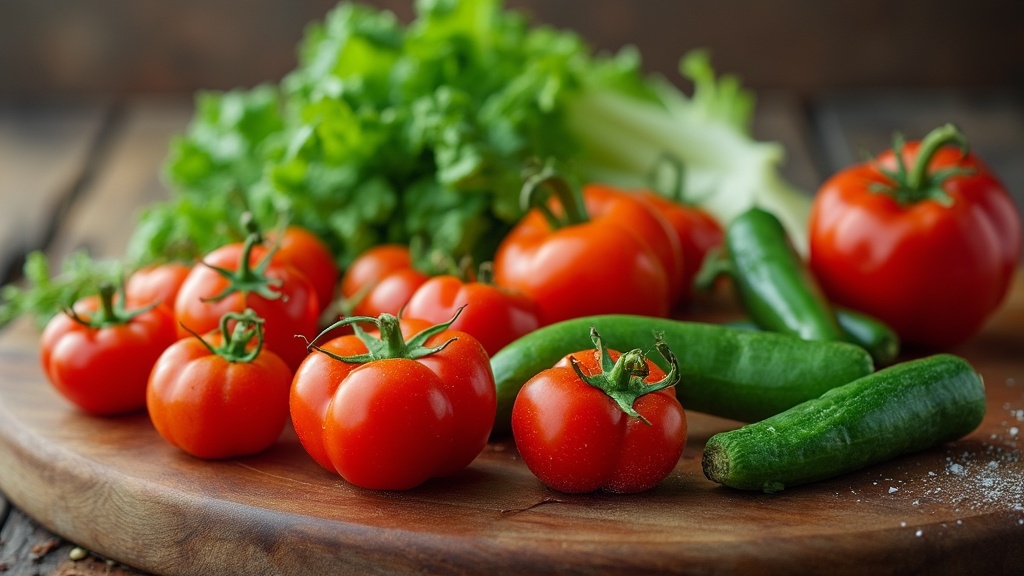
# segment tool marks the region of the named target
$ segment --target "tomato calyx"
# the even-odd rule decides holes
[[[183,325],[185,329],[194,336],[213,354],[219,356],[232,363],[251,363],[259,356],[264,344],[264,320],[253,310],[248,308],[242,313],[232,312],[226,313],[221,317],[218,330],[223,336],[223,343],[219,346],[214,346],[201,336]],[[254,337],[257,345],[249,347]],[[229,326],[231,322],[235,322],[233,329]]]
[[[128,310],[124,303],[126,299],[123,282],[117,290],[112,284],[104,282],[100,285],[98,294],[99,304],[96,310],[91,316],[85,317],[80,314],[71,306],[64,309],[65,314],[78,323],[92,329],[99,329],[128,324],[132,319],[153,309],[158,304],[155,302],[143,307]]]
[[[550,161],[539,170],[527,178],[522,189],[520,199],[524,212],[532,208],[539,210],[552,230],[556,230],[564,227],[586,223],[590,220],[581,192],[578,188],[571,185],[566,178],[557,171]],[[562,206],[562,214],[555,214],[548,205],[548,201],[553,195]]]
[[[901,134],[894,134],[893,151],[896,164],[896,171],[878,167],[879,171],[890,179],[891,183],[877,183],[869,188],[873,191],[890,195],[902,206],[912,205],[924,200],[932,200],[946,206],[952,205],[953,201],[941,185],[950,177],[967,175],[973,173],[973,169],[956,166],[929,172],[929,166],[936,153],[946,145],[957,145],[961,152],[961,157],[966,157],[969,151],[969,145],[963,133],[954,124],[947,124],[929,132],[921,142],[913,165],[908,170],[904,158],[905,140]]]
[[[429,347],[425,345],[430,338],[448,329],[458,317],[464,307],[460,307],[450,320],[424,329],[414,335],[407,340],[402,335],[400,318],[388,313],[382,313],[379,317],[359,316],[343,318],[327,328],[307,344],[307,350],[316,350],[336,360],[348,363],[366,363],[377,360],[401,358],[415,360],[440,352],[458,338],[454,337],[437,346]],[[315,343],[322,335],[338,328],[351,325],[354,333],[367,348],[367,353],[348,356],[340,356],[321,347]],[[377,327],[380,336],[376,337],[362,329],[359,323],[370,323]]]
[[[250,258],[254,247],[262,243],[262,235],[253,231],[246,237],[242,250],[237,271],[230,270],[202,262],[208,267],[216,272],[228,281],[228,285],[218,294],[203,299],[204,302],[217,302],[236,292],[249,293],[254,293],[267,300],[274,300],[282,297],[280,290],[282,283],[280,279],[267,277],[266,271],[271,262],[275,248],[271,248],[255,266],[250,266]]]
[[[575,356],[569,356],[570,365],[579,378],[589,385],[599,389],[615,402],[623,412],[632,417],[640,419],[647,425],[652,424],[633,407],[636,400],[642,396],[662,390],[676,384],[679,378],[677,358],[663,341],[662,335],[655,334],[655,347],[670,365],[670,369],[663,379],[653,383],[646,383],[645,380],[651,372],[642,349],[634,349],[624,353],[617,360],[613,362],[597,330],[592,327],[590,335],[598,353],[601,372],[593,375],[585,374]]]

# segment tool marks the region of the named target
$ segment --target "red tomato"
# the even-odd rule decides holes
[[[571,192],[560,192],[562,215],[549,208],[536,208],[528,213],[500,243],[494,262],[495,279],[498,284],[523,293],[537,303],[542,325],[582,316],[614,313],[662,316],[668,315],[672,287],[653,237],[674,239],[661,226],[662,222],[639,200],[626,193],[613,193],[603,188],[589,187],[582,192],[585,206],[572,199]]]
[[[446,275],[433,277],[420,286],[410,299],[403,312],[403,317],[423,319],[435,324],[443,322],[455,316],[459,309],[464,308],[451,325],[451,329],[466,332],[475,337],[484,347],[488,355],[492,355],[509,343],[539,327],[538,311],[535,303],[524,295],[490,283],[477,281],[465,282],[454,276]]]
[[[289,263],[303,274],[314,286],[321,312],[333,302],[340,274],[338,265],[328,246],[316,235],[308,229],[297,226],[288,226],[277,242],[277,234],[273,232],[267,234],[268,243],[278,242],[275,256]]]
[[[306,342],[296,335],[306,336],[317,334],[319,306],[315,290],[306,277],[286,262],[273,258],[267,260],[267,250],[263,245],[254,244],[256,236],[250,236],[245,243],[232,243],[217,249],[205,256],[202,263],[194,267],[183,283],[175,302],[175,316],[187,329],[200,334],[209,332],[217,328],[222,317],[229,312],[241,312],[249,307],[265,321],[266,347],[277,354],[294,370],[306,355]],[[183,336],[188,335],[187,331],[181,330]]]
[[[669,222],[680,242],[682,257],[682,286],[679,299],[681,304],[688,302],[692,295],[693,284],[706,256],[711,249],[723,243],[724,231],[721,225],[712,215],[694,206],[689,206],[652,192],[640,194],[641,199],[651,203],[662,217]]]
[[[262,347],[262,320],[250,312],[246,315],[229,313],[228,318],[238,322],[226,340],[223,333],[226,326],[202,339],[194,337],[179,340],[164,352],[154,366],[148,382],[146,402],[151,420],[158,433],[171,444],[194,456],[209,459],[220,459],[251,455],[266,450],[275,442],[287,424],[289,412],[288,404],[292,373],[289,367],[274,353]]]
[[[86,412],[97,415],[113,415],[137,411],[145,408],[146,380],[159,355],[178,338],[174,318],[166,307],[156,306],[149,309],[127,311],[115,302],[112,288],[104,287],[99,296],[91,296],[78,301],[73,307],[74,318],[70,313],[59,314],[50,320],[42,333],[40,353],[43,369],[50,382],[68,400]]]
[[[590,350],[571,355],[574,367],[562,364],[541,372],[526,383],[517,396],[512,413],[512,429],[517,448],[525,464],[546,486],[562,492],[581,493],[602,489],[613,492],[630,493],[651,489],[669,475],[677,463],[685,446],[687,430],[685,411],[667,387],[677,378],[675,368],[666,376],[637,350],[629,351],[613,363],[598,341],[599,355],[595,358]]]
[[[181,285],[191,270],[192,266],[182,262],[167,262],[169,263],[151,265],[141,268],[130,275],[127,279],[125,285],[126,301],[131,305],[142,307],[157,303],[162,304],[173,310],[176,297]]]
[[[303,447],[322,466],[341,475],[346,481],[364,488],[398,490],[414,488],[431,478],[453,475],[468,466],[486,445],[496,413],[496,392],[488,357],[480,343],[466,333],[447,329],[446,324],[425,329],[423,320],[402,320],[386,314],[377,319],[381,335],[379,340],[362,331],[333,339],[308,356],[294,376],[290,404],[293,425]],[[416,334],[406,340],[403,332]]]
[[[429,277],[415,268],[408,248],[403,245],[379,245],[368,250],[355,259],[344,275],[341,286],[342,297],[350,304],[349,315],[375,317],[383,313],[398,315],[413,294]]]
[[[979,331],[987,317],[1000,305],[1006,294],[1021,254],[1021,225],[1015,205],[1001,183],[976,156],[946,144],[961,141],[963,137],[951,125],[937,130],[921,141],[897,147],[905,169],[901,170],[896,154],[891,149],[874,160],[842,170],[825,183],[815,199],[810,220],[810,266],[829,298],[838,304],[875,316],[895,329],[904,343],[932,348],[947,348],[962,343]]]

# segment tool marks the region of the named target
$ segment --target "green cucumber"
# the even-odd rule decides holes
[[[595,327],[608,347],[622,351],[636,348],[653,349],[655,331],[662,333],[666,344],[678,356],[680,373],[677,396],[686,409],[747,422],[763,419],[823,393],[828,390],[871,373],[874,369],[872,358],[864,349],[848,343],[807,341],[777,333],[748,331],[715,324],[626,315],[601,315],[567,320],[541,328],[511,343],[493,356],[490,362],[497,386],[498,408],[493,437],[509,433],[512,407],[519,390],[527,380],[568,354],[593,348],[589,330]],[[659,355],[651,355],[652,360],[660,361]]]
[[[806,340],[843,341],[843,332],[838,323],[834,312],[820,287],[801,257],[794,249],[780,221],[771,212],[755,207],[742,213],[730,222],[725,234],[725,245],[729,260],[728,270],[736,293],[745,310],[758,325],[767,330],[790,334]]]
[[[898,359],[900,348],[900,339],[894,330],[884,323],[868,315],[842,308],[835,308],[835,314],[839,324],[845,335],[844,340],[862,347],[872,355],[876,366],[888,366]],[[749,320],[742,320],[727,323],[728,326],[751,330],[761,330],[760,326]]]
[[[906,454],[923,450],[967,435],[981,423],[987,407],[982,377],[964,359],[950,354],[941,354],[897,364],[826,392],[822,395],[762,421],[712,436],[706,444],[702,461],[704,473],[710,480],[733,488],[769,492],[833,477]]]
[[[845,340],[865,348],[873,357],[877,366],[888,366],[897,360],[900,350],[900,340],[898,334],[886,324],[872,316],[848,309],[836,308],[835,311],[838,322],[845,335]]]

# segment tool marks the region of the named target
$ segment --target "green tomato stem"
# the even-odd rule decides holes
[[[578,188],[573,186],[549,163],[538,172],[529,177],[525,182],[521,194],[521,202],[524,212],[532,208],[538,209],[544,216],[552,230],[585,223],[590,220],[581,192]],[[555,215],[547,205],[547,200],[553,194],[562,206],[563,210],[561,217]]]
[[[641,396],[659,391],[677,383],[678,379],[678,362],[674,354],[670,351],[660,335],[656,335],[656,347],[671,367],[665,378],[654,383],[646,383],[645,379],[650,375],[650,369],[642,350],[634,349],[624,353],[613,363],[596,329],[591,328],[591,338],[599,355],[600,373],[593,375],[584,374],[577,359],[573,356],[569,358],[571,366],[579,378],[586,383],[599,389],[615,402],[624,413],[633,418],[637,418],[650,425],[649,421],[634,408],[634,404]]]
[[[921,142],[915,162],[907,176],[906,183],[911,190],[920,190],[929,185],[929,179],[928,167],[935,154],[944,146],[948,144],[957,144],[965,156],[968,150],[968,143],[965,137],[954,124],[947,124],[929,132]]]

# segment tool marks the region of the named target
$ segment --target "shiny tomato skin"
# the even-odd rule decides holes
[[[405,318],[421,318],[433,324],[445,322],[453,318],[460,307],[465,307],[449,328],[469,333],[481,343],[488,354],[492,355],[512,341],[540,327],[536,303],[524,295],[497,285],[478,282],[465,282],[457,277],[449,275],[434,276],[420,286],[406,304],[403,314]]]
[[[672,287],[662,261],[646,239],[634,231],[642,224],[615,217],[615,206],[639,202],[620,193],[613,203],[605,193],[584,194],[584,200],[591,218],[588,222],[552,229],[539,211],[531,210],[500,243],[494,262],[495,283],[525,294],[537,303],[542,326],[563,320],[590,315],[618,313],[665,317],[669,311]]]
[[[974,173],[949,177],[942,186],[952,201],[949,207],[929,199],[903,207],[888,195],[871,191],[871,187],[888,185],[889,179],[872,163],[859,164],[837,173],[823,185],[814,202],[810,222],[810,266],[831,301],[876,317],[893,327],[906,345],[940,349],[954,347],[976,334],[1005,297],[1021,253],[1021,226],[1015,205],[999,181],[976,156],[961,158],[961,151],[948,147],[940,149],[930,164],[930,171],[956,166],[969,169]],[[904,161],[911,167],[919,146],[915,141],[904,148]],[[895,157],[891,151],[876,159],[879,165],[895,170]]]
[[[292,382],[289,404],[292,423],[301,444],[307,453],[321,466],[333,472],[335,471],[324,445],[323,430],[330,402],[338,387],[359,364],[338,361],[324,354],[315,352],[308,355],[297,369]],[[349,334],[332,339],[320,345],[323,349],[339,356],[347,357],[366,353],[366,346],[357,338]]]
[[[166,307],[158,306],[136,316],[125,324],[101,328],[90,328],[79,323],[62,313],[55,316],[49,321],[41,336],[40,356],[45,375],[57,391],[73,404],[89,414],[108,416],[136,412],[145,408],[146,384],[150,371],[162,352],[176,341],[177,333],[173,316]],[[99,305],[98,297],[87,297],[76,303],[74,308],[81,316],[91,316]]]
[[[280,296],[269,299],[252,292],[236,291],[219,300],[213,301],[208,299],[220,294],[230,283],[210,266],[236,271],[243,253],[242,243],[231,243],[215,250],[205,256],[202,263],[196,265],[183,282],[176,299],[174,309],[177,320],[191,331],[202,335],[218,328],[221,317],[228,312],[241,312],[249,307],[264,320],[265,346],[279,356],[294,370],[306,355],[306,342],[296,335],[312,338],[318,331],[319,305],[314,287],[302,273],[285,262],[273,259],[265,271],[267,277],[281,283],[274,291]],[[257,245],[250,254],[250,265],[255,267],[267,253],[265,248]],[[180,337],[191,335],[183,328],[179,328]]]
[[[178,292],[184,280],[192,269],[192,265],[180,261],[144,266],[130,275],[125,282],[125,294],[127,305],[141,307],[155,303],[164,305],[172,310]]]
[[[354,259],[343,275],[340,288],[342,297],[346,299],[352,299],[358,296],[360,292],[377,283],[384,277],[395,271],[414,267],[409,248],[403,245],[395,244],[384,244],[370,248]]]
[[[364,488],[382,490],[406,490],[416,487],[436,475],[439,462],[446,458],[455,440],[455,412],[443,389],[440,378],[429,369],[416,361],[404,359],[388,359],[362,365],[351,372],[332,397],[323,429],[324,443],[333,466],[346,481]]]
[[[657,211],[670,225],[679,239],[682,256],[682,286],[678,304],[685,305],[692,297],[694,280],[710,250],[722,244],[724,240],[724,231],[720,223],[709,213],[695,206],[687,206],[655,193],[647,192],[640,195],[641,199],[653,205]]]
[[[318,236],[308,229],[293,225],[286,228],[277,245],[276,257],[290,264],[304,275],[314,287],[321,311],[329,306],[334,299],[340,275],[340,269],[329,247]],[[276,234],[268,233],[268,242],[273,243],[278,240]]]
[[[636,191],[625,191],[599,184],[590,184],[583,187],[582,192],[588,211],[612,222],[621,223],[641,238],[651,251],[656,255],[664,270],[668,284],[669,299],[674,303],[680,298],[685,288],[684,284],[686,267],[685,256],[679,235],[660,207],[654,206],[643,198],[643,193]]]
[[[319,352],[311,353],[299,367],[293,379],[290,400],[292,422],[301,444],[314,460],[328,470],[340,474],[352,483],[366,488],[399,490],[414,487],[428,479],[456,474],[469,465],[484,448],[493,426],[496,410],[496,391],[488,357],[479,342],[465,332],[446,330],[427,340],[426,347],[436,347],[450,341],[443,349],[415,360],[396,359],[371,361],[363,364],[343,362]],[[399,449],[401,436],[375,429],[393,426],[403,428],[417,424],[405,437],[404,450],[414,449],[429,457],[430,467],[419,456],[406,463],[360,463],[354,455],[377,449],[381,455]],[[322,345],[324,350],[343,357],[366,353],[366,345],[356,335],[342,335]],[[401,319],[402,336],[407,339],[431,325],[423,319]],[[358,392],[343,392],[357,371]],[[431,437],[430,446],[418,448],[417,443]],[[374,448],[366,443],[371,435],[379,445]],[[375,382],[377,387],[393,390],[374,391],[370,385]],[[396,424],[392,421],[405,418],[409,421]],[[396,373],[406,380],[398,383]],[[337,416],[345,419],[331,423]],[[362,428],[353,425],[357,419]]]
[[[414,293],[428,280],[429,276],[413,268],[406,268],[390,272],[370,287],[368,292],[356,304],[352,310],[352,316],[362,316],[377,317],[383,313],[398,315],[406,305]]]
[[[196,457],[207,459],[222,459],[246,456],[262,452],[275,443],[287,424],[289,411],[288,402],[292,376],[291,369],[274,353],[264,348],[252,362],[232,362],[212,353],[194,336],[178,341],[164,352],[153,368],[147,388],[147,406],[151,420],[158,433],[171,444]],[[219,333],[203,336],[212,345],[220,345],[222,339]]]
[[[560,492],[583,493],[601,490],[622,493],[633,493],[651,489],[669,475],[677,463],[685,446],[687,430],[685,413],[673,395],[666,389],[640,396],[632,406],[652,424],[629,416],[601,390],[584,382],[571,367],[562,364],[541,372],[523,386],[513,406],[512,425],[516,445],[524,462],[543,484]],[[584,363],[592,350],[573,354]],[[646,381],[651,382],[658,373],[653,370]],[[589,368],[584,373],[593,374]]]

